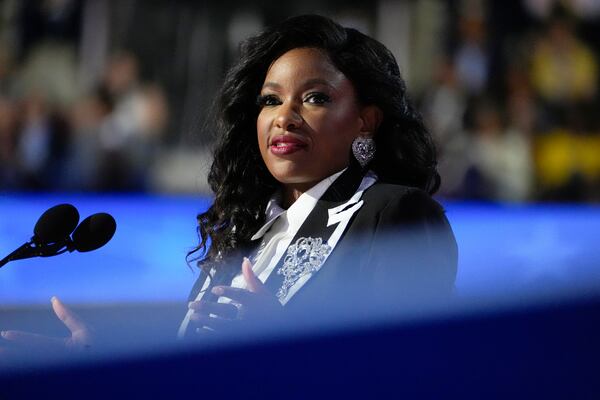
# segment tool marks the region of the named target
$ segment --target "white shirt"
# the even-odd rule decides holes
[[[304,193],[286,210],[280,206],[281,196],[278,194],[274,195],[270,200],[265,211],[266,215],[266,222],[251,239],[256,240],[263,238],[256,255],[252,260],[254,273],[264,284],[286,251],[299,229],[315,206],[318,200],[338,177],[343,173],[345,169],[324,179]],[[186,331],[193,310],[188,310],[178,332],[178,337],[182,338]],[[231,286],[238,288],[248,288],[243,276],[240,272],[232,281]],[[195,300],[201,300],[210,283],[210,279],[207,279]],[[224,303],[229,303],[230,299],[221,296],[217,302]]]

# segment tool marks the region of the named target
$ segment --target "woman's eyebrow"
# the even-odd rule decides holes
[[[327,86],[335,90],[337,89],[332,83],[327,80],[320,78],[310,78],[302,83],[302,87],[305,87],[315,85],[322,85]],[[262,89],[270,88],[276,90],[282,87],[278,82],[268,81],[263,84]]]

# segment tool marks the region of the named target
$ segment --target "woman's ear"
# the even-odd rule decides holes
[[[383,119],[383,113],[379,107],[375,105],[369,105],[362,108],[360,114],[360,118],[362,122],[362,126],[360,131],[361,135],[373,137],[377,131]]]

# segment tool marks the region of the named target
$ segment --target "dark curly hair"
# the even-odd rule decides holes
[[[354,29],[343,27],[324,16],[306,15],[288,19],[242,42],[240,59],[227,73],[216,106],[215,129],[218,139],[208,182],[215,195],[214,203],[207,211],[198,215],[200,244],[191,254],[199,253],[199,266],[208,272],[209,267],[226,268],[237,263],[222,262],[233,257],[248,246],[252,236],[264,222],[264,211],[269,198],[279,185],[266,168],[259,151],[256,130],[256,121],[260,110],[256,101],[270,65],[283,54],[295,48],[317,48],[324,52],[330,60],[353,84],[360,102],[365,105],[375,104],[383,111],[383,120],[375,136],[377,151],[375,159],[369,166],[383,180],[421,188],[433,194],[439,186],[439,177],[437,173],[435,149],[430,135],[426,129],[419,114],[409,102],[405,85],[394,57],[384,45]]]

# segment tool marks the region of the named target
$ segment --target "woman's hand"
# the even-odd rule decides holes
[[[212,331],[229,332],[244,326],[281,318],[283,313],[283,307],[277,299],[256,276],[252,270],[252,263],[245,257],[242,266],[242,273],[248,289],[235,288],[230,286],[216,286],[211,290],[214,295],[231,299],[231,303],[220,303],[201,301],[190,302],[189,306],[194,312],[190,319],[197,327],[196,331],[200,333]]]
[[[70,330],[71,336],[64,338],[51,337],[43,335],[13,330],[1,331],[2,338],[13,343],[18,347],[30,353],[30,349],[53,352],[75,352],[83,350],[88,350],[94,342],[92,330],[72,311],[60,301],[57,297],[52,297],[51,302],[54,311],[57,316],[65,325]]]

